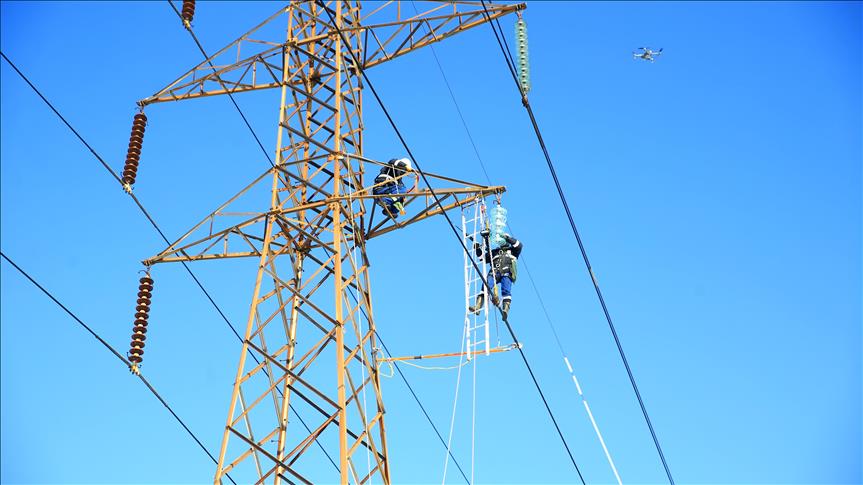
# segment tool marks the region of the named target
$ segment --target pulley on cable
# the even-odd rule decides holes
[[[518,63],[519,81],[523,96],[526,96],[531,87],[530,82],[527,29],[526,23],[523,19],[521,13],[519,12],[517,21],[515,27],[517,51]]]
[[[147,122],[147,118],[142,109],[139,113],[136,114],[133,121],[126,159],[122,178],[124,190],[130,194],[132,191],[132,187],[135,182],[142,149],[143,140]]]
[[[131,343],[129,352],[127,354],[128,359],[131,363],[130,370],[134,375],[140,375],[140,366],[143,360],[145,342],[154,281],[150,276],[149,271],[140,279],[136,310]]]

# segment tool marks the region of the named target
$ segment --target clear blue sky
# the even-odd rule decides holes
[[[533,89],[529,95],[672,471],[678,483],[861,483],[861,4],[853,2],[609,3],[536,2],[527,8]],[[105,350],[4,262],[2,268],[0,481],[7,483],[207,483],[215,467],[154,398]],[[0,69],[2,249],[122,352],[128,345],[139,261],[163,249],[163,243],[112,179],[4,61]],[[524,256],[626,483],[663,483],[664,474],[543,161],[490,29],[483,27],[435,46],[494,183],[505,184],[511,224],[526,247]],[[121,170],[135,101],[152,94],[202,59],[166,2],[1,2],[2,48],[115,169]],[[172,239],[268,166],[227,98],[152,106],[136,193]],[[144,372],[211,450],[219,446],[239,351],[238,343],[181,267],[159,266]],[[388,345],[398,354],[449,350],[458,344],[462,317],[462,256],[442,218],[375,241],[370,250],[377,325]],[[480,362],[476,477],[480,483],[574,483],[577,479],[516,353]],[[425,170],[483,183],[484,177],[430,52],[426,50],[368,72]],[[614,481],[529,283],[525,276],[517,283],[511,319],[589,484]],[[440,483],[444,451],[399,379],[384,381],[393,476],[397,483]],[[212,53],[276,10],[274,3],[200,2],[194,24],[204,46]],[[254,261],[197,264],[193,267],[233,322],[244,323],[253,284]],[[442,431],[449,422],[455,373],[404,369]],[[366,98],[366,154],[381,160],[404,154],[370,95]],[[237,97],[268,149],[275,146],[278,93],[270,92]],[[666,50],[655,64],[634,61],[629,53],[642,44]],[[469,467],[469,439],[462,431],[453,442],[460,463]],[[514,18],[502,22],[510,43]]]

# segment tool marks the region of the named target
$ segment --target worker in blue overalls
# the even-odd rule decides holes
[[[500,302],[496,294],[496,287],[499,282],[502,303],[501,308],[503,319],[507,321],[512,299],[511,293],[512,285],[517,279],[517,260],[523,249],[523,244],[518,240],[508,234],[503,234],[504,244],[489,251],[490,244],[489,240],[490,230],[482,230],[483,245],[475,242],[474,249],[477,257],[483,257],[491,266],[487,276],[488,289],[493,292],[491,296],[493,305],[498,306]],[[484,294],[480,293],[476,298],[476,303],[468,309],[478,314],[484,305]]]
[[[378,199],[378,203],[381,205],[384,215],[394,219],[400,214],[404,215],[404,197],[398,197],[398,195],[407,193],[408,190],[403,182],[404,175],[408,172],[412,171],[411,161],[407,158],[391,159],[383,168],[374,180],[373,195],[395,195],[396,197],[384,197]]]

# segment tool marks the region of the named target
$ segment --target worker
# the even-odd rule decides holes
[[[380,172],[374,180],[373,195],[396,195],[408,193],[403,180],[405,174],[412,171],[411,161],[407,158],[391,159],[380,171]],[[394,219],[400,214],[404,216],[404,197],[383,197],[377,199],[383,210],[384,215]]]
[[[501,309],[503,319],[507,321],[511,303],[511,288],[517,277],[517,259],[523,250],[523,244],[518,240],[508,234],[503,234],[504,244],[490,251],[485,250],[490,247],[489,239],[490,231],[486,229],[481,232],[484,244],[474,243],[474,247],[477,257],[483,257],[491,266],[487,276],[488,290],[492,292],[491,298],[493,305],[498,306],[500,302],[496,293],[496,287],[499,282],[502,302]],[[477,297],[474,306],[468,307],[470,311],[478,314],[484,305],[484,293],[480,293]]]

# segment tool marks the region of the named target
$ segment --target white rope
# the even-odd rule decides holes
[[[377,366],[381,376],[387,378],[391,378],[393,377],[395,372],[395,368],[393,363],[394,362],[386,360],[388,361],[379,361]],[[389,365],[389,373],[382,373],[381,370],[381,366],[384,362],[385,363]]]
[[[473,393],[472,402],[471,447],[471,475],[470,484],[473,485],[475,482],[475,448],[476,414],[476,400],[477,364],[478,358],[473,360]],[[488,327],[486,325],[486,332]]]
[[[461,364],[464,357],[464,349],[466,340],[463,336],[462,341],[462,355],[460,356],[455,393],[449,433],[445,458],[444,470],[443,474],[442,485],[446,484],[446,480],[452,440],[459,393],[461,372]],[[465,327],[464,331],[468,334],[469,330],[468,325],[469,321],[466,317],[465,322]]]
[[[361,366],[362,400],[363,425],[367,428],[368,413],[366,393],[366,368],[368,356],[365,351],[364,345],[360,342],[361,351],[363,362]],[[356,273],[357,267],[356,260],[357,240],[356,227],[354,223],[355,219],[355,214],[353,210],[353,204],[354,202],[351,191],[348,195],[349,204],[348,208],[350,212],[353,228],[351,249],[348,252],[354,273]],[[371,454],[369,446],[365,446],[367,458],[367,476],[371,475]],[[352,166],[348,160],[348,174],[353,175]],[[362,323],[362,319],[357,318],[359,321],[359,330],[363,330]],[[359,288],[359,278],[356,278],[357,287]],[[359,484],[359,479],[355,476],[355,481]],[[362,340],[362,335],[357,336]]]
[[[564,361],[575,385],[578,393],[582,400],[585,409],[606,456],[608,462],[612,470],[619,485],[623,485],[621,479],[607,447],[585,397],[582,391],[581,387],[572,367],[567,357],[564,355]]]
[[[471,329],[471,313],[469,310],[471,294],[470,289],[470,281],[469,256],[468,252],[464,252],[465,299],[465,310],[464,327],[460,345],[461,349],[459,359],[457,378],[452,412],[443,473],[442,485],[446,484],[447,473],[456,415],[461,375],[461,370],[465,362],[465,354],[469,356],[472,350],[470,345]],[[467,245],[467,222],[465,216],[465,207],[461,207],[462,237],[463,243]]]

